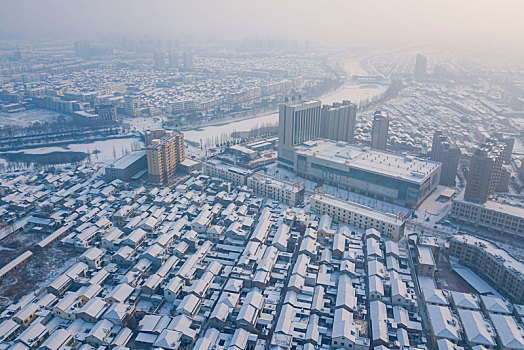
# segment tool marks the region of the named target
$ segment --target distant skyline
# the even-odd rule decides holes
[[[348,46],[357,45],[381,46],[427,44],[473,47],[511,47],[513,52],[524,49],[521,36],[524,31],[524,21],[520,18],[524,12],[524,0],[370,0],[362,1],[348,0],[267,0],[263,1],[245,0],[194,0],[190,1],[168,0],[152,0],[148,1],[126,0],[103,1],[99,0],[80,1],[74,0],[0,0],[0,31],[23,34],[30,39],[60,38],[65,39],[89,38],[111,33],[116,34],[132,33],[167,38],[241,39],[248,36],[279,37]]]

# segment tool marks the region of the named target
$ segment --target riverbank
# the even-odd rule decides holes
[[[195,126],[188,125],[180,127],[180,131],[200,131],[207,127],[217,127],[221,126],[235,122],[239,122],[256,118],[258,118],[278,113],[278,107],[270,110],[260,113],[249,114],[245,116],[241,117],[237,117],[229,118],[222,119],[215,122],[211,122]],[[324,96],[329,96],[343,90],[348,85],[344,84],[337,88],[324,93],[319,99],[321,100]]]
[[[236,118],[232,118],[225,120],[221,120],[216,122],[212,122],[204,124],[197,126],[192,126],[188,125],[184,127],[184,126],[178,129],[183,132],[186,131],[201,131],[208,127],[217,127],[227,125],[231,123],[244,121],[252,119],[266,116],[271,115],[278,112],[278,109],[274,109],[269,111],[258,114],[254,114],[243,117]]]
[[[26,145],[18,147],[13,147],[5,149],[1,149],[0,153],[13,152],[25,150],[36,149],[46,147],[56,147],[67,146],[73,144],[92,142],[100,141],[102,140],[119,139],[132,138],[137,137],[133,134],[118,134],[120,135],[98,136],[96,137],[77,140],[72,140],[53,142],[48,143],[44,144],[36,144]]]
[[[3,157],[0,152],[0,162],[33,162],[53,161],[64,159],[67,153],[79,153],[71,156],[75,160],[90,155],[89,159],[93,161],[111,161],[139,148],[138,144],[143,147],[140,138],[131,134],[94,137],[86,139],[54,142],[48,144],[28,145],[9,149],[2,152],[10,154]],[[256,129],[258,133],[278,128],[278,107],[263,111],[248,113],[236,117],[230,116],[196,125],[184,125],[179,128],[184,133],[186,142],[194,147],[211,148],[233,139],[250,135]],[[330,104],[344,100],[350,100],[358,104],[360,102],[382,94],[386,87],[366,84],[360,84],[348,81],[342,85],[324,92],[317,98],[325,104]],[[126,118],[123,122],[128,122],[132,130],[140,131],[162,127],[164,117],[149,118]],[[346,67],[346,72],[357,73],[364,73],[359,61],[354,58],[350,58],[352,65]],[[47,158],[41,155],[52,155]]]
[[[220,144],[233,140],[233,134],[238,135],[242,132],[246,132],[258,128],[276,125],[278,124],[278,109],[271,113],[264,113],[243,118],[226,121],[221,120],[216,122],[184,129],[185,140],[191,141],[206,148],[213,148],[216,144]],[[349,100],[358,103],[362,101],[368,101],[383,94],[387,87],[385,86],[374,86],[348,83],[338,88],[324,94],[318,98],[324,104],[331,104],[334,102],[340,102],[344,100]]]
[[[26,165],[30,163],[35,165],[56,164],[67,164],[69,159],[71,163],[89,159],[96,162],[110,162],[138,149],[143,149],[144,145],[143,141],[139,137],[132,135],[118,135],[118,137],[110,138],[101,138],[91,141],[68,142],[64,144],[5,152],[0,153],[0,166],[6,167],[10,164]]]
[[[11,163],[19,163],[28,164],[30,163],[36,166],[55,165],[62,164],[68,164],[81,162],[91,155],[85,152],[65,151],[62,152],[58,151],[42,154],[7,153],[0,154],[0,157],[6,160]]]
[[[271,115],[278,112],[278,108],[261,113],[257,113],[249,115],[243,117],[222,119],[218,121],[214,122],[210,122],[202,125],[194,126],[187,125],[180,128],[181,131],[201,131],[203,128],[217,126],[222,126],[234,122],[238,122]],[[325,99],[330,99],[324,104],[330,104],[337,101],[331,101],[330,97],[334,96],[338,96],[342,92],[350,88],[352,89],[357,87],[362,90],[369,90],[386,89],[386,87],[380,87],[376,84],[371,84],[345,84],[341,86],[336,89],[329,91],[320,96],[315,98],[323,102],[323,104]],[[363,100],[364,98],[359,101],[353,101],[357,104]]]

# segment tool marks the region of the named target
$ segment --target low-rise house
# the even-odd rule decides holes
[[[422,288],[422,294],[426,303],[429,304],[445,306],[449,305],[448,299],[447,296],[443,290],[434,288]]]
[[[456,317],[452,315],[450,310],[448,307],[430,304],[426,306],[428,318],[433,336],[436,342],[440,339],[446,339],[456,344],[461,340],[460,331],[460,322]]]
[[[201,305],[201,299],[196,296],[197,295],[191,294],[187,294],[182,300],[176,310],[177,314],[182,315],[186,315],[190,317],[194,316],[199,310]]]
[[[518,325],[516,321],[513,317],[509,315],[495,314],[488,314],[496,331],[501,348],[505,350],[511,350],[524,349],[524,332],[522,328]]]
[[[94,247],[90,248],[86,251],[79,257],[79,261],[86,263],[89,267],[93,269],[97,269],[101,268],[102,262],[102,260],[105,254],[105,252],[98,248]]]
[[[135,251],[130,247],[126,245],[126,246],[121,247],[118,251],[114,253],[111,259],[112,261],[113,262],[119,265],[124,266],[128,266],[126,267],[132,266],[135,261],[134,255]]]
[[[384,296],[384,289],[382,279],[375,275],[370,277],[369,277],[368,281],[369,297],[370,301],[377,300],[381,300]]]
[[[127,236],[123,239],[122,244],[126,245],[134,249],[137,249],[146,240],[147,236],[147,232],[140,228],[133,230],[128,236]]]
[[[184,286],[184,282],[180,277],[176,276],[175,275],[168,283],[164,290],[164,297],[165,297],[167,301],[173,302],[178,296],[181,290],[182,290]]]
[[[480,297],[482,304],[483,308],[486,313],[495,314],[501,314],[510,315],[511,313],[510,305],[507,301],[500,297],[484,295]]]
[[[428,246],[422,246],[418,245],[417,248],[417,275],[433,277],[436,269],[436,265],[431,248]]]
[[[254,330],[256,326],[259,317],[264,304],[264,297],[260,292],[256,290],[251,290],[246,296],[243,302],[236,320],[237,325],[247,330]]]
[[[53,308],[53,314],[63,319],[70,320],[76,320],[76,308],[81,304],[81,300],[77,297],[76,293],[68,292],[58,302]]]
[[[75,343],[74,335],[67,330],[60,328],[53,332],[45,341],[41,346],[40,349],[47,350],[56,350],[65,349]]]
[[[450,291],[451,299],[452,304],[455,310],[460,309],[476,310],[480,310],[478,298],[476,295],[469,293],[465,293],[454,291]]]
[[[116,227],[114,227],[101,239],[101,247],[110,251],[114,251],[118,250],[123,239],[124,233],[123,231]]]
[[[83,319],[84,321],[92,323],[96,323],[100,319],[107,308],[107,303],[101,298],[95,297],[89,301],[77,311],[77,318]]]
[[[133,336],[133,332],[130,328],[126,327],[123,327],[117,334],[113,339],[110,344],[110,347],[114,349],[125,349],[127,345],[132,338]]]
[[[49,331],[46,326],[39,322],[34,322],[20,334],[17,338],[19,342],[27,346],[25,349],[33,349],[38,348],[38,346],[42,344],[49,335]],[[24,349],[24,347],[19,347],[20,349]],[[17,345],[15,345],[15,350],[16,350]]]
[[[475,311],[464,309],[459,309],[458,312],[464,331],[465,337],[468,342],[470,347],[478,346],[482,346],[488,349],[495,348],[496,344],[494,333],[489,323],[482,315],[479,311]]]
[[[97,284],[89,284],[89,285],[81,287],[76,293],[79,299],[81,299],[83,304],[87,302],[97,296],[103,291],[103,287],[101,285]]]
[[[13,316],[13,320],[18,323],[18,324],[23,326],[26,327],[31,324],[36,317],[36,312],[38,311],[39,307],[36,303],[29,303]]]
[[[8,319],[0,323],[0,343],[3,342],[9,342],[13,340],[16,336],[20,330],[21,326],[13,320],[12,319]]]
[[[134,291],[134,288],[124,283],[118,285],[114,287],[110,293],[105,297],[105,301],[110,304],[117,303],[124,303],[130,298]]]
[[[343,308],[339,308],[335,310],[333,325],[333,329],[331,345],[334,348],[340,348],[350,350],[350,349],[363,350],[369,349],[370,343],[368,337],[361,336],[360,331],[360,326],[353,321],[353,313]]]
[[[87,335],[85,339],[87,343],[95,347],[102,345],[106,339],[110,334],[114,326],[110,321],[103,319],[98,321]]]
[[[197,232],[198,233],[205,233],[211,226],[213,217],[213,213],[209,210],[202,210],[199,214],[193,221],[191,224],[191,229]]]
[[[144,259],[144,258],[152,262],[154,266],[158,268],[162,265],[166,258],[166,249],[159,245],[155,243],[147,247],[143,254],[142,252],[141,258]]]
[[[122,303],[113,303],[105,312],[102,317],[110,321],[114,324],[118,326],[123,326],[127,317],[131,314],[133,310],[129,305]]]

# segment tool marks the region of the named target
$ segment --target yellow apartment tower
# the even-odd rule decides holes
[[[185,160],[184,135],[176,131],[156,130],[154,135],[146,133],[147,156],[149,180],[152,184],[170,185],[174,180],[178,164]]]

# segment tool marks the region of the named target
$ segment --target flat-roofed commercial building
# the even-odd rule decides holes
[[[191,159],[186,159],[180,163],[179,167],[182,172],[186,174],[191,174],[191,172],[196,171],[201,171],[202,169],[202,164],[200,161],[196,161]]]
[[[506,234],[511,234],[520,236],[524,236],[524,208],[519,207],[509,204],[492,201],[488,201],[484,203],[475,203],[456,198],[453,202],[450,214],[452,219],[496,231]]]
[[[491,242],[467,235],[457,235],[452,238],[450,242],[449,251],[450,255],[458,258],[460,263],[471,268],[477,273],[490,282],[499,291],[505,294],[511,298],[514,303],[524,303],[524,264],[513,257],[504,250],[499,248]]]
[[[288,182],[278,181],[266,176],[259,174],[255,174],[247,178],[247,185],[254,190],[255,194],[276,200],[290,206],[296,206],[304,202],[304,198],[305,188],[303,183],[298,183],[293,184]]]
[[[235,186],[242,186],[247,184],[247,179],[252,173],[252,171],[245,169],[240,168],[221,162],[221,161],[212,159],[204,163],[204,174],[211,177],[217,177],[221,179],[225,180],[229,182]]]
[[[438,186],[439,182],[441,167],[440,163],[354,145],[343,142],[337,142],[326,140],[305,141],[302,145],[295,147],[295,151],[293,168],[300,176],[344,189],[349,190],[399,205],[415,208]]]
[[[310,207],[312,211],[319,215],[328,215],[336,221],[347,224],[356,228],[364,230],[370,228],[374,228],[390,239],[397,240],[404,236],[405,222],[403,218],[390,214],[378,211],[368,207],[352,202],[343,201],[331,196],[321,195],[317,194],[311,197],[310,203]]]
[[[138,173],[142,171],[147,171],[147,156],[146,151],[137,151],[126,155],[116,161],[105,168],[105,177],[107,181],[112,181],[116,179],[119,179],[123,181],[130,181],[133,176]]]

